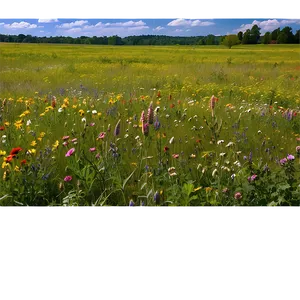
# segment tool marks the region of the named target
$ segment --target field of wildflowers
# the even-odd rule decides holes
[[[140,206],[206,206],[259,206],[300,205],[300,48],[296,45],[246,45],[229,50],[220,46],[127,47],[15,44],[2,44],[0,48],[0,205],[61,206],[103,205]]]

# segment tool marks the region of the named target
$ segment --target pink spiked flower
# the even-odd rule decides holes
[[[66,154],[65,157],[69,157],[75,152],[75,148],[71,148]]]
[[[147,116],[148,122],[149,124],[153,124],[154,113],[153,106],[153,102],[151,102],[149,106]]]

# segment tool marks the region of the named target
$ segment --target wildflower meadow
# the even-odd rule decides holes
[[[118,46],[17,44],[0,43],[0,205],[17,206],[284,206],[299,206],[300,200],[300,45],[240,45],[230,49],[222,46]]]

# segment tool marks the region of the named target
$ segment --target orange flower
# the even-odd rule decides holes
[[[5,158],[5,162],[11,162],[12,160],[15,156],[16,155],[10,155]]]

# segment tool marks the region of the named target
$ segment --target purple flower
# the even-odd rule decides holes
[[[147,116],[148,122],[149,124],[153,124],[153,118],[154,114],[153,107],[153,102],[151,102],[149,106]]]
[[[281,165],[283,165],[288,161],[286,160],[288,159],[284,158],[279,161]]]
[[[154,123],[154,129],[157,130],[160,128],[160,122],[158,121],[158,117],[156,117],[156,121]]]
[[[291,161],[295,159],[296,158],[292,155],[290,153],[287,157],[287,160]]]
[[[148,136],[149,132],[149,125],[150,124],[146,123],[141,126],[143,126],[142,129],[142,133],[146,136]]]
[[[69,157],[75,152],[75,148],[71,148],[66,154],[65,157]]]
[[[154,202],[158,203],[160,199],[160,194],[157,190],[154,195]]]
[[[129,206],[134,206],[135,205],[132,199],[131,201],[130,199]]]
[[[69,175],[65,177],[64,180],[66,182],[70,182],[72,180],[72,176]]]
[[[120,124],[121,120],[120,119],[116,125],[114,132],[114,136],[118,136],[120,133]]]

